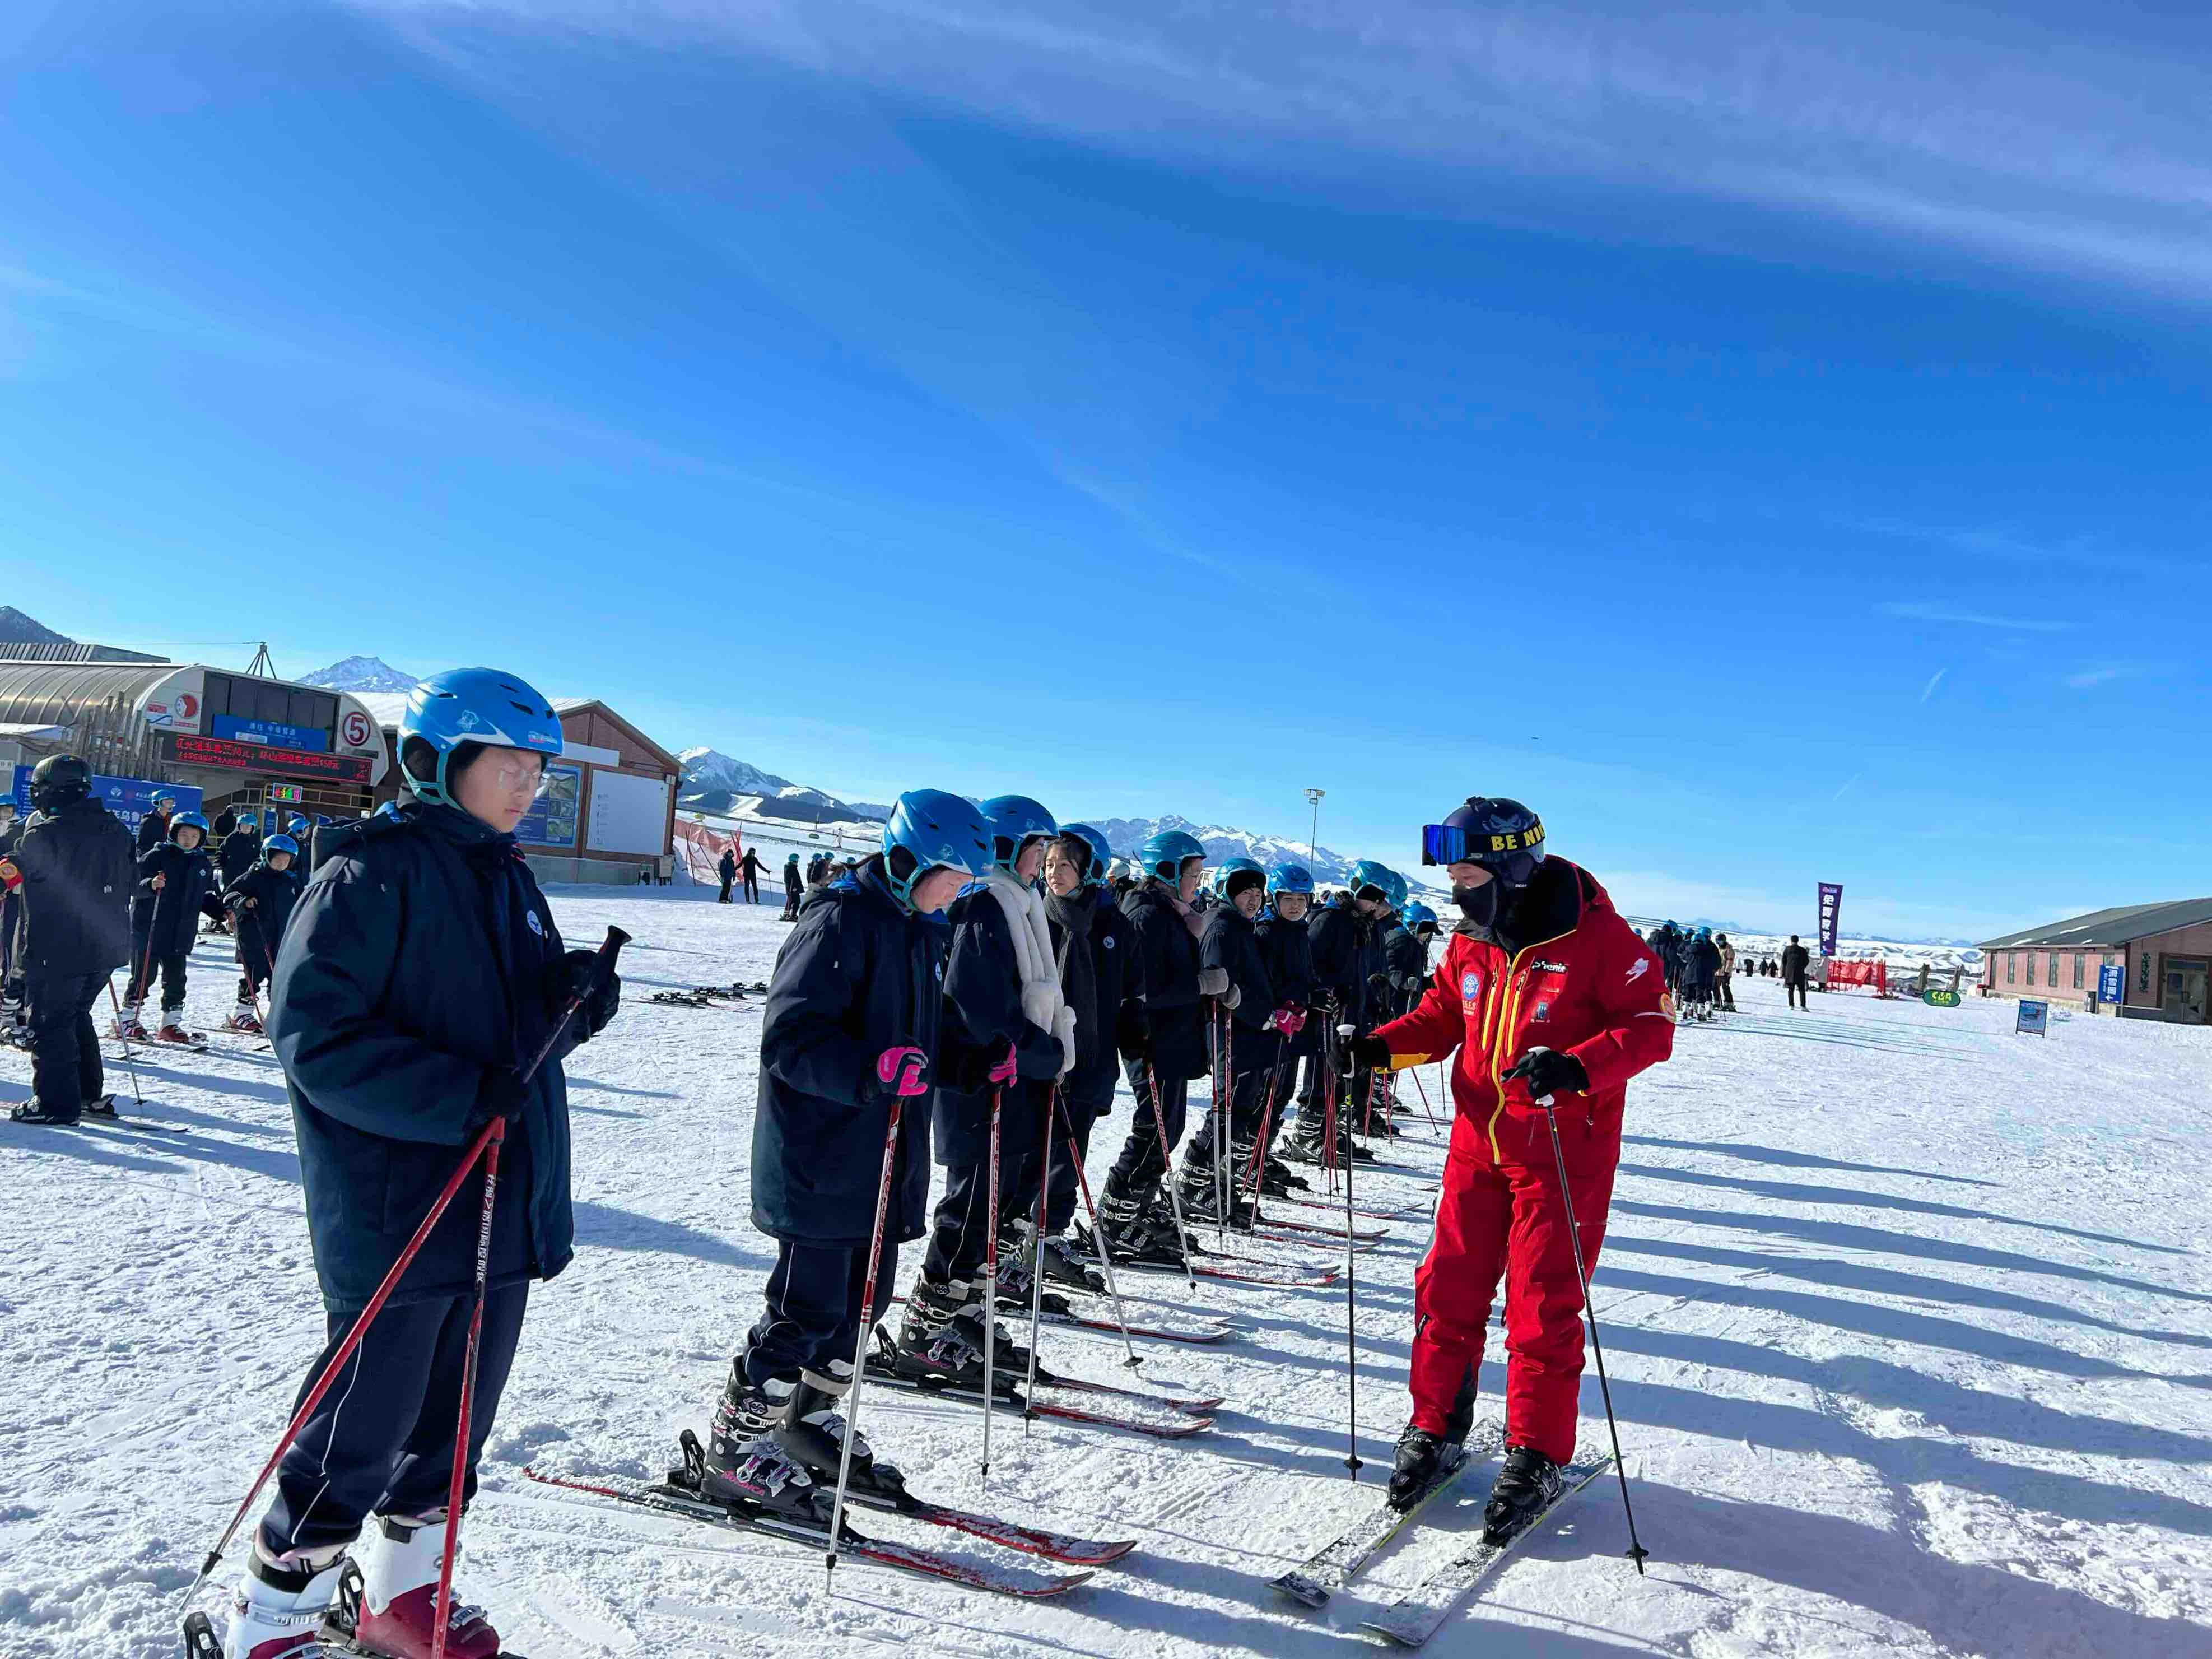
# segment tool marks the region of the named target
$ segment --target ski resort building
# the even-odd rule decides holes
[[[619,884],[669,880],[673,872],[676,799],[681,769],[677,757],[596,698],[556,698],[551,703],[562,725],[564,749],[547,767],[547,787],[515,831],[537,877],[544,882]],[[363,693],[356,695],[377,722],[393,763],[375,795],[378,802],[396,797],[403,786],[397,763],[398,726],[406,704],[404,693]]]
[[[2212,897],[2125,906],[2095,912],[1984,942],[1984,994],[2077,1004],[2088,1012],[2191,1024],[2212,1024]],[[2100,994],[2107,969],[2117,970],[2122,995],[2116,1004]]]
[[[227,809],[347,818],[366,811],[387,769],[386,748],[368,709],[351,694],[222,668],[88,644],[0,641],[0,732],[14,769],[0,778],[22,798],[29,769],[47,753],[70,752],[86,758],[110,807],[134,823],[162,786],[194,790],[197,806],[211,818]]]

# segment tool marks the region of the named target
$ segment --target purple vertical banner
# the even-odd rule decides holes
[[[1838,920],[1842,887],[1840,884],[1820,883],[1819,887],[1818,934],[1820,955],[1832,958],[1838,954]]]

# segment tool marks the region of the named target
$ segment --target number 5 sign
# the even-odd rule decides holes
[[[343,741],[349,748],[361,749],[371,746],[374,727],[368,716],[358,709],[345,712],[341,722],[340,733]]]

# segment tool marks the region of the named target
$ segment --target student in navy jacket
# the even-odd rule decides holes
[[[257,860],[228,883],[220,898],[224,910],[231,916],[240,976],[234,1013],[226,1023],[228,1030],[258,1034],[263,1027],[255,1005],[263,985],[273,974],[276,950],[303,885],[298,845],[293,837],[279,833],[260,845]]]
[[[561,724],[542,696],[511,674],[468,668],[418,684],[400,721],[399,761],[415,801],[396,811],[325,831],[324,856],[282,933],[271,987],[270,1035],[291,1102],[327,1340],[301,1393],[321,1373],[478,1132],[495,1115],[508,1121],[497,1185],[466,1480],[495,1419],[533,1279],[556,1277],[571,1259],[568,1119],[562,1057],[616,1012],[619,988],[594,975],[592,952],[567,951],[512,834],[562,744]],[[279,1466],[276,1497],[260,1526],[223,1651],[235,1659],[290,1656],[308,1611],[329,1601],[342,1558],[373,1517],[362,1562],[361,1641],[380,1652],[428,1652],[483,1201],[480,1169],[461,1188]],[[458,1613],[445,1651],[461,1659],[490,1659],[500,1638],[480,1609]],[[522,1071],[557,1029],[559,1036],[534,1077]],[[586,991],[592,993],[563,1026],[561,1011]]]
[[[208,823],[199,812],[189,811],[171,815],[167,821],[167,840],[142,853],[131,909],[133,939],[132,974],[123,1001],[124,1036],[144,1038],[141,1009],[157,975],[162,988],[160,1038],[177,1042],[189,1039],[182,1024],[187,963],[204,914],[215,913],[212,866],[205,845]]]
[[[1224,902],[1210,910],[1200,946],[1202,983],[1217,1010],[1210,1036],[1216,1047],[1214,1076],[1228,1078],[1228,1133],[1231,1148],[1249,1143],[1256,1133],[1266,1083],[1273,1068],[1279,1045],[1276,1015],[1279,1002],[1254,926],[1265,899],[1266,873],[1256,867],[1231,871],[1223,885]],[[1182,1169],[1182,1205],[1185,1218],[1194,1224],[1220,1219],[1214,1164],[1221,1114],[1209,1109],[1194,1135]],[[1249,1208],[1234,1200],[1233,1183],[1229,1225],[1249,1225]]]
[[[809,896],[777,958],[765,1005],[752,1134],[752,1222],[778,1246],[762,1314],[748,1333],[714,1414],[707,1455],[708,1493],[810,1518],[818,1488],[834,1483],[846,1425],[837,1404],[851,1382],[857,1339],[883,1316],[895,1286],[897,1246],[922,1236],[928,1221],[931,1130],[928,1094],[937,1058],[948,930],[941,914],[963,885],[988,866],[988,836],[973,805],[945,792],[915,790],[899,797],[885,825],[882,853]],[[899,1109],[872,1308],[862,1306],[894,1106]],[[856,1490],[897,1491],[898,1473],[855,1439],[852,1477]]]

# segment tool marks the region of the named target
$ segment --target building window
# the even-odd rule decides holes
[[[2048,985],[2052,988],[2057,988],[2059,984],[2059,959],[2057,951],[2047,952]]]
[[[2037,983],[2035,957],[2033,952],[2025,953],[2026,984],[2033,988]]]
[[[2007,952],[2005,965],[2006,983],[2010,984],[2015,983],[2017,953]]]
[[[2077,990],[2084,988],[2085,959],[2083,953],[2075,952],[2072,958],[2072,988]]]
[[[2138,994],[2148,991],[2151,984],[2151,960],[2148,952],[2139,952],[2136,980],[2134,990]]]

